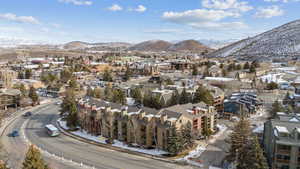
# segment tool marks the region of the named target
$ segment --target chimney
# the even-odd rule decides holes
[[[163,115],[162,114],[160,118],[161,122],[162,123],[163,123],[167,120],[167,116],[168,115],[164,114]]]

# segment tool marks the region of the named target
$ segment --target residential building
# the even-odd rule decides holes
[[[300,169],[300,114],[288,114],[279,112],[277,114],[277,118],[267,121],[264,125],[264,133],[263,137],[264,147],[267,158],[270,165],[271,169]]]
[[[0,88],[12,88],[13,84],[12,81],[17,78],[17,72],[16,72],[12,70],[6,69],[2,69],[4,70],[0,70]]]
[[[224,100],[224,106],[223,117],[231,119],[230,118],[233,116],[237,116],[244,115],[248,116],[252,114],[254,114],[261,108],[262,104],[257,98],[257,95],[253,93],[249,93],[245,92],[246,93],[241,92],[239,93],[234,93],[228,98]]]
[[[127,107],[114,103],[112,103],[101,100],[89,98],[78,100],[79,116],[81,127],[89,133],[119,140],[132,145],[137,145],[144,148],[156,148],[166,150],[167,148],[167,140],[170,134],[171,127],[174,126],[180,131],[184,126],[191,126],[191,133],[194,138],[198,138],[207,130],[215,131],[216,119],[215,117],[216,113],[213,106],[208,106],[203,103],[195,104],[177,105],[166,109],[158,110],[147,108],[148,107],[139,108],[131,106]]]
[[[9,107],[16,107],[20,105],[21,92],[19,90],[15,89],[1,89],[0,92],[0,108],[1,110],[5,110]]]

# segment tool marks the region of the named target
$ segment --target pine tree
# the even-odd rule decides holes
[[[272,108],[270,112],[272,117],[274,118],[275,117],[277,112],[284,112],[284,108],[282,107],[281,102],[280,104],[278,100],[276,101],[272,104]]]
[[[196,64],[194,64],[192,68],[192,75],[197,76],[199,74],[198,69]]]
[[[64,113],[68,113],[66,120],[67,122],[67,126],[71,128],[75,128],[78,124],[78,113],[77,106],[75,98],[74,91],[72,89],[68,89],[70,90],[67,90],[66,95],[63,100],[63,104],[61,104],[61,112]]]
[[[142,103],[143,99],[142,93],[140,89],[139,88],[135,88],[131,90],[131,97],[135,99],[137,101],[135,102]]]
[[[174,92],[173,92],[169,105],[170,106],[176,105],[179,104],[179,98],[180,98],[177,90]]]
[[[105,100],[110,101],[112,100],[113,92],[111,87],[110,86],[106,86],[104,90],[104,93],[105,97],[104,95]]]
[[[31,87],[29,91],[29,96],[34,104],[36,104],[38,102],[39,98],[39,97],[36,92],[36,89],[33,87]]]
[[[90,87],[88,87],[86,94],[86,96],[93,97],[94,97],[94,90]]]
[[[235,126],[232,133],[230,134],[230,138],[229,142],[230,146],[229,153],[226,158],[229,162],[233,162],[238,159],[238,162],[242,160],[244,154],[245,148],[244,146],[249,143],[250,135],[251,134],[250,125],[249,121],[243,118],[241,118],[241,119]]]
[[[112,102],[118,103],[120,104],[124,104],[122,105],[126,104],[126,96],[125,94],[122,90],[118,89],[113,91]]]
[[[192,147],[194,144],[194,142],[192,136],[192,128],[190,123],[188,123],[182,127],[181,132],[182,137],[183,141],[183,147],[186,148]]]
[[[94,92],[93,96],[96,98],[100,99],[101,97],[101,89],[100,88],[96,88],[95,90],[94,88]]]
[[[32,70],[30,69],[26,69],[25,72],[25,79],[30,79],[32,75]]]
[[[73,78],[69,81],[69,84],[68,84],[70,88],[75,89],[77,89],[78,85],[76,80],[77,79]]]
[[[33,145],[31,145],[28,150],[26,154],[25,160],[24,160],[22,169],[49,169],[49,168],[46,163],[45,163],[39,150]]]
[[[199,86],[197,90],[196,91],[193,101],[193,103],[197,103],[204,102],[205,104],[212,105],[213,103],[213,97],[209,91],[202,86]]]
[[[249,61],[248,63],[247,61],[244,65],[243,69],[249,69],[250,67]]]
[[[189,101],[188,95],[185,88],[184,88],[181,94],[179,101],[180,104],[187,104]]]
[[[105,69],[104,71],[103,78],[104,81],[112,82],[113,80],[112,74],[111,73],[109,69]]]
[[[168,136],[167,137],[167,151],[173,155],[176,155],[183,149],[182,138],[177,131],[175,127],[176,126],[172,126],[169,131],[170,131]]]
[[[245,158],[246,158],[244,162],[245,162],[245,166],[250,169],[267,169],[269,168],[267,162],[267,161],[264,155],[263,150],[260,146],[259,141],[258,143],[258,138],[255,136],[251,138],[250,144],[247,145],[246,150]]]
[[[21,84],[20,85],[19,90],[21,91],[22,95],[22,96],[26,96],[27,91],[23,83]]]
[[[132,74],[130,68],[128,67],[127,66],[124,78],[125,82],[126,81],[130,80],[131,74]]]

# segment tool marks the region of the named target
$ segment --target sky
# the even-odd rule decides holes
[[[48,43],[64,43],[72,41],[101,42],[127,42],[136,43],[147,40],[159,39],[173,41],[192,39],[206,39],[221,40],[240,39],[255,35],[292,21],[300,19],[300,0],[0,0],[0,38],[33,40]]]

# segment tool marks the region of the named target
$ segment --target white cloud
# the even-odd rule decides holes
[[[255,15],[255,17],[260,18],[271,18],[277,16],[282,16],[284,13],[284,11],[277,6],[276,5],[272,6],[263,8],[259,8]]]
[[[195,28],[202,29],[223,29],[221,30],[228,29],[238,29],[245,28],[248,26],[247,25],[241,22],[222,22],[221,20],[225,18],[236,18],[240,16],[240,14],[236,12],[226,11],[222,10],[202,9],[197,9],[195,10],[190,10],[182,12],[165,12],[162,17],[164,20],[175,23],[180,24],[187,25]]]
[[[53,23],[49,25],[53,26],[51,27],[60,28],[61,26],[62,25],[55,23]]]
[[[263,0],[266,2],[282,2],[286,3],[291,2],[300,2],[300,0]]]
[[[178,33],[182,32],[182,30],[176,29],[156,29],[152,30],[148,30],[144,31],[145,33],[158,34],[169,34]]]
[[[37,19],[32,16],[17,16],[16,14],[10,13],[6,13],[4,14],[0,14],[0,19],[4,19],[6,20],[18,22],[25,23],[38,24],[40,23]]]
[[[65,3],[70,4],[68,3],[72,4],[80,6],[80,5],[84,5],[88,6],[93,4],[93,2],[92,1],[82,0],[57,0],[62,3]]]
[[[3,32],[15,32],[13,33],[20,32],[24,32],[24,29],[20,27],[6,27],[0,26],[0,31]]]
[[[194,10],[189,10],[182,12],[164,12],[162,18],[169,21],[173,22],[182,23],[196,22],[211,21],[218,21],[224,18],[229,17],[237,17],[241,16],[237,13],[233,12],[229,12],[221,10],[214,10],[200,9],[196,9]]]
[[[201,29],[218,30],[235,30],[248,28],[248,27],[245,23],[241,22],[204,22],[202,23],[190,23],[189,25],[195,28]]]
[[[144,6],[142,5],[139,5],[135,10],[135,11],[140,12],[144,12],[148,9]]]
[[[108,10],[113,11],[120,11],[124,9],[120,6],[121,5],[115,4],[113,5],[112,6],[107,8]]]
[[[246,12],[253,9],[253,7],[248,4],[249,3],[245,1],[231,0],[202,0],[202,6],[206,8],[214,9],[231,10],[236,10],[242,12]]]

